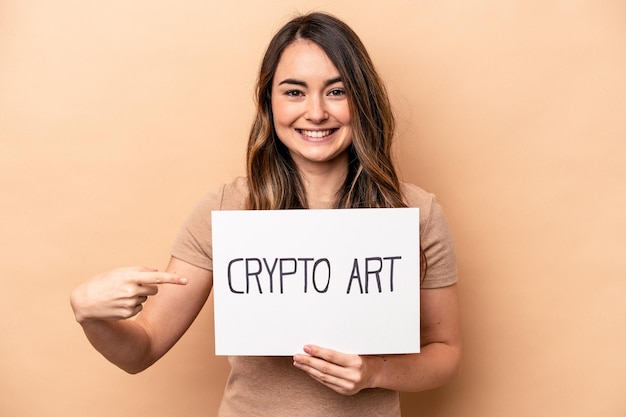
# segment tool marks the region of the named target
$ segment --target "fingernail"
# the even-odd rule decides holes
[[[188,282],[188,280],[186,278],[182,277],[179,279],[179,283],[182,284],[187,284]]]

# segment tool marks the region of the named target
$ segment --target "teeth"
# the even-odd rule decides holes
[[[332,132],[332,130],[316,131],[310,131],[302,130],[299,132],[305,136],[313,138],[321,138],[330,135]]]

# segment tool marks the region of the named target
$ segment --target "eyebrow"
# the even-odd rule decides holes
[[[288,84],[301,86],[306,88],[309,85],[305,82],[300,80],[289,78],[280,82],[278,85]],[[325,82],[324,87],[327,87],[331,85],[342,81],[342,80],[341,76],[339,76],[334,78],[330,79]]]

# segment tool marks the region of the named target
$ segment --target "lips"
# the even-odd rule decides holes
[[[338,129],[316,130],[308,130],[298,129],[298,132],[302,135],[306,137],[316,139],[320,139],[330,135],[336,131]]]

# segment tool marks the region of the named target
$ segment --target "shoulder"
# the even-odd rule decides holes
[[[418,186],[413,184],[403,182],[401,185],[401,190],[404,200],[408,207],[416,207],[420,209],[420,219],[421,227],[425,229],[426,228],[439,225],[446,222],[442,207],[434,194],[429,192]]]
[[[246,201],[249,192],[248,181],[246,177],[237,177],[232,182],[225,184],[221,187],[222,192],[221,195],[221,203],[219,209],[228,210],[234,210],[245,209]]]
[[[400,187],[401,192],[406,202],[410,206],[418,206],[428,204],[433,200],[434,196],[433,194],[414,184],[403,182],[401,182]]]
[[[429,218],[433,205],[437,205],[435,195],[414,184],[402,182],[400,187],[403,198],[408,207],[416,207],[420,209],[420,217],[423,223]]]
[[[245,204],[248,194],[248,180],[244,177],[238,177],[228,183],[223,183],[216,188],[206,193],[198,205],[203,211],[222,210],[237,210],[245,208]]]

